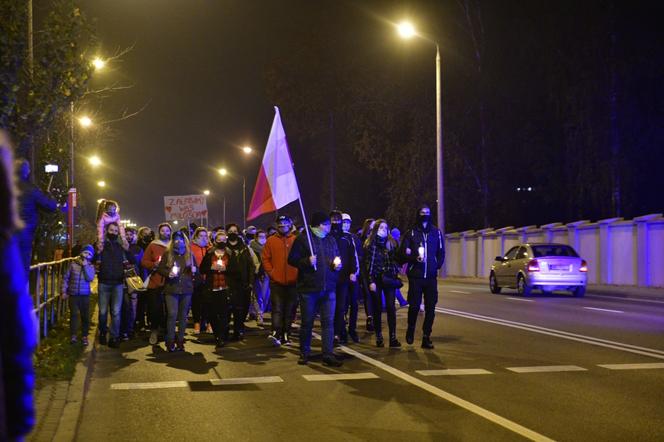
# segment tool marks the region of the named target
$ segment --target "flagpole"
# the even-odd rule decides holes
[[[304,224],[304,226],[310,250],[312,257],[314,254],[312,244],[309,227],[308,224],[303,206],[301,195],[298,199],[301,210],[302,215]],[[314,270],[317,270],[317,266],[315,264],[314,266]],[[299,184],[298,186],[298,195],[299,193]],[[297,183],[297,179],[296,177],[296,181]]]

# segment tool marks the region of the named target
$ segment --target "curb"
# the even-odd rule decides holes
[[[95,344],[98,325],[97,321],[91,326],[89,335],[91,338],[81,360],[77,363],[74,375],[69,385],[66,402],[63,409],[59,424],[52,441],[62,442],[66,442],[75,440],[83,405],[96,355],[97,349]],[[98,302],[94,309],[92,318],[98,317]]]

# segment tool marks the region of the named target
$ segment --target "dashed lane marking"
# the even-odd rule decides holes
[[[266,376],[264,377],[251,377],[233,378],[215,379],[211,379],[210,382],[213,385],[232,385],[253,384],[276,383],[285,382],[282,378],[278,376]]]
[[[593,307],[582,307],[585,309],[597,311],[607,312],[616,313],[624,313],[624,311],[614,310],[610,309],[606,309]]]
[[[632,364],[607,364],[597,365],[600,367],[612,370],[622,370],[645,369],[660,369],[664,368],[664,363],[636,363]]]
[[[506,299],[515,301],[528,302],[534,302],[534,300],[519,298],[511,297],[507,297]]]
[[[116,390],[127,390],[150,389],[177,388],[183,388],[189,386],[188,382],[184,381],[165,381],[161,382],[156,382],[134,383],[117,383],[111,385],[111,389]]]
[[[440,369],[436,370],[418,370],[415,372],[423,376],[446,376],[469,375],[475,375],[494,374],[488,370],[482,369]]]
[[[467,294],[473,294],[470,292],[460,291],[456,290],[449,290],[450,293]]]
[[[512,371],[518,373],[533,373],[556,372],[585,371],[587,371],[587,369],[578,366],[570,365],[562,365],[558,366],[542,366],[520,367],[506,367],[507,370]]]
[[[338,374],[330,374],[308,375],[303,375],[303,378],[309,381],[333,381],[350,380],[373,379],[378,379],[379,377],[373,373],[366,372],[368,373],[360,373]]]

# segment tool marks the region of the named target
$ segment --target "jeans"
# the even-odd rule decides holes
[[[297,302],[297,294],[295,286],[285,286],[275,283],[271,283],[270,288],[272,300],[272,329],[278,336],[282,336],[286,333],[290,333],[290,329],[293,318],[293,307]]]
[[[85,337],[89,334],[90,312],[90,296],[69,296],[69,304],[71,316],[70,323],[70,335],[73,336],[77,335],[80,321],[81,327],[81,336]]]
[[[320,317],[322,333],[322,345],[323,355],[329,355],[333,354],[334,327],[333,323],[336,301],[335,291],[322,291],[320,292],[301,293],[299,298],[300,302],[301,315],[300,340],[300,353],[305,356],[309,355],[311,351],[311,343],[313,324],[316,314],[320,311]]]
[[[164,296],[160,287],[155,289],[147,289],[146,295],[149,313],[150,330],[159,330],[160,328],[164,328]]]
[[[190,292],[187,294],[168,294],[164,296],[167,309],[167,319],[166,342],[169,343],[173,343],[175,339],[175,333],[176,319],[178,323],[178,342],[183,342],[186,327],[187,317],[189,310],[192,296]]]
[[[382,336],[382,310],[383,294],[384,294],[386,313],[390,338],[394,337],[396,334],[396,318],[395,295],[395,289],[391,288],[384,288],[380,282],[376,283],[377,292],[371,292],[374,309],[374,323],[375,333],[377,338]]]
[[[437,278],[409,278],[408,300],[409,304],[408,315],[408,328],[413,329],[415,328],[420,306],[422,299],[422,295],[424,295],[425,313],[423,328],[423,335],[428,337],[431,333],[435,315],[435,307],[438,299],[437,282]]]
[[[254,291],[256,296],[256,300],[258,305],[259,311],[261,314],[270,311],[270,286],[269,279],[266,275],[262,277],[256,277],[254,283]]]
[[[136,292],[129,294],[125,289],[123,296],[123,301],[121,313],[122,320],[121,323],[121,334],[132,334],[134,330],[135,323],[136,317],[136,313],[138,298],[138,293]]]
[[[346,282],[337,283],[336,292],[336,303],[334,321],[334,334],[344,341],[347,334],[345,316],[348,296],[351,283],[347,280]]]
[[[348,333],[355,333],[356,331],[359,307],[359,302],[360,286],[359,282],[350,282],[349,287],[347,300],[346,307],[348,310]]]
[[[115,340],[119,338],[120,319],[121,309],[123,298],[123,284],[111,284],[99,283],[98,289],[99,295],[99,330],[100,336],[104,336],[108,331],[108,327],[107,323],[110,304],[111,323],[110,332],[110,338]]]

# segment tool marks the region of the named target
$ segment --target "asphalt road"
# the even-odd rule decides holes
[[[340,369],[329,369],[315,359],[309,366],[297,366],[297,348],[271,348],[266,331],[251,324],[245,340],[215,352],[208,336],[188,337],[186,353],[169,354],[138,339],[123,344],[120,350],[99,348],[77,435],[79,441],[134,440],[315,440],[322,441],[383,440],[434,441],[451,440],[617,440],[664,441],[664,302],[647,302],[589,294],[581,300],[563,295],[538,295],[525,299],[508,290],[502,295],[490,295],[486,286],[444,283],[441,287],[433,336],[435,351],[423,351],[419,346],[419,330],[413,347],[404,344],[406,309],[398,310],[398,328],[402,349],[375,348],[372,334],[362,331],[361,343],[337,349],[345,363]]]

